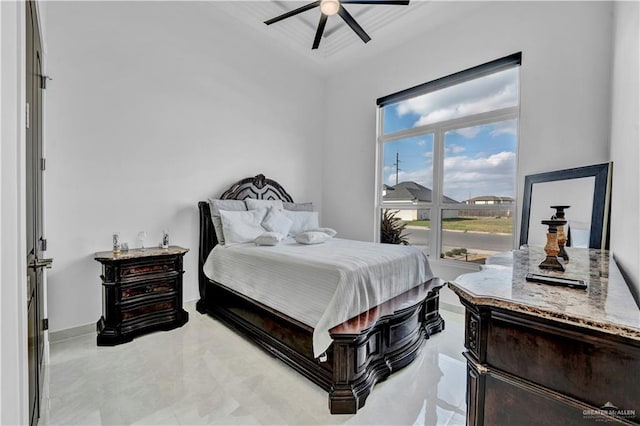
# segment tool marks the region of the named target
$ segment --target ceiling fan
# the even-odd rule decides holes
[[[270,25],[319,6],[321,11],[321,15],[314,40],[312,49],[317,49],[324,31],[328,17],[337,14],[341,17],[362,40],[365,44],[372,39],[369,36],[359,24],[355,20],[352,16],[343,6],[343,4],[390,5],[408,5],[410,0],[318,0],[301,7],[285,13],[269,20],[265,21],[265,24]]]

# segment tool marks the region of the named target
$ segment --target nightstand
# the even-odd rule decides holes
[[[177,246],[171,246],[167,249],[157,248],[133,249],[116,254],[111,251],[95,253],[95,259],[102,264],[102,316],[97,323],[97,346],[111,346],[131,341],[136,336],[159,330],[170,330],[184,325],[188,320],[188,314],[183,308],[182,278],[183,274],[183,257],[190,250]]]

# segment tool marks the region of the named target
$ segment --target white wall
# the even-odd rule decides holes
[[[26,252],[25,227],[25,180],[24,176],[25,150],[24,117],[20,112],[24,111],[25,87],[24,77],[25,27],[25,8],[23,2],[0,2],[0,140],[0,235],[0,425],[28,424],[27,314]]]
[[[52,332],[97,321],[101,313],[100,266],[93,258],[94,252],[111,249],[111,233],[119,230],[122,240],[136,246],[136,232],[146,230],[152,243],[158,243],[162,229],[169,229],[171,242],[192,249],[185,257],[184,300],[197,299],[198,201],[218,195],[237,179],[261,173],[282,183],[296,201],[312,201],[321,209],[324,81],[308,66],[291,59],[211,3],[169,2],[49,2],[46,7],[48,59],[48,73],[54,78],[47,91],[48,208],[49,252],[55,263],[49,274],[49,317]]]
[[[611,2],[486,2],[479,9],[475,3],[451,2],[449,7],[458,9],[455,19],[373,59],[367,60],[354,67],[338,71],[329,79],[327,89],[327,118],[329,125],[325,149],[324,188],[341,188],[337,191],[326,191],[323,200],[324,222],[342,230],[344,237],[366,240],[374,239],[374,205],[376,98],[517,52],[522,50],[520,139],[518,157],[518,198],[520,207],[525,175],[604,162],[609,159],[611,31],[612,27]],[[454,278],[459,271],[434,268],[446,278]]]
[[[636,299],[640,298],[640,252],[639,246],[640,236],[639,218],[640,177],[638,167],[640,163],[640,152],[639,148],[640,138],[638,126],[640,117],[639,101],[640,93],[639,81],[640,77],[640,38],[639,27],[640,5],[636,2],[616,2],[614,9],[614,21],[612,78],[611,139],[611,158],[614,163],[613,170],[612,210],[611,225],[611,250],[636,293]]]

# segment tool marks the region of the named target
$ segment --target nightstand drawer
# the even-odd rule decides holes
[[[123,279],[133,279],[142,276],[161,273],[174,272],[178,270],[178,266],[174,258],[161,259],[163,260],[156,259],[146,260],[133,263],[129,263],[121,267],[119,273],[119,278]]]
[[[163,280],[152,282],[148,282],[136,285],[126,286],[121,287],[120,292],[120,299],[121,303],[135,302],[146,297],[153,297],[157,295],[163,295],[175,293],[177,290],[177,279],[171,280]]]
[[[145,317],[164,312],[174,311],[177,307],[175,297],[170,299],[166,299],[147,304],[135,305],[127,309],[123,307],[122,312],[122,320],[123,322],[141,319]]]

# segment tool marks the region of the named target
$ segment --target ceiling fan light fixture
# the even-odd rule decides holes
[[[335,15],[338,11],[340,7],[340,3],[339,0],[321,0],[320,4],[320,8],[322,13],[328,16]]]

